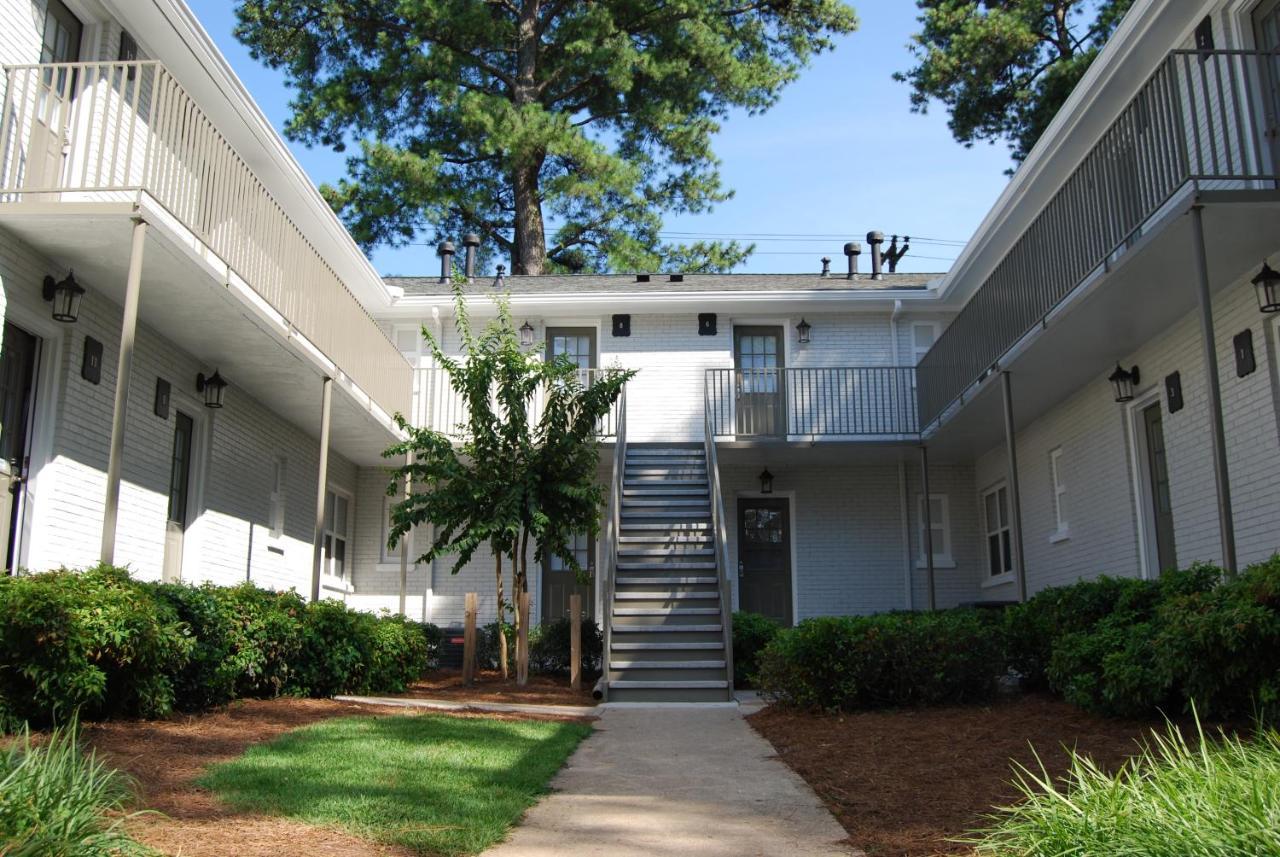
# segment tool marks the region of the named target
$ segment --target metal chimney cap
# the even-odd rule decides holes
[[[866,239],[869,243],[873,244],[882,243],[884,239],[884,234],[879,231],[872,231],[867,234]]]
[[[467,247],[478,247],[480,244],[480,236],[475,233],[467,233],[463,239],[463,245]]]
[[[438,255],[444,256],[445,255],[451,255],[455,253],[455,247],[453,243],[449,241],[445,241],[440,244],[437,249]]]
[[[845,244],[843,249],[844,255],[849,256],[859,255],[861,252],[861,244],[858,242],[849,242]]]

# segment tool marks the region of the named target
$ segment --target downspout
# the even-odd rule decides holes
[[[914,610],[913,581],[913,574],[911,556],[909,509],[909,497],[906,478],[906,462],[900,459],[898,463],[898,475],[900,507],[900,515],[903,550],[904,570],[905,610]]]

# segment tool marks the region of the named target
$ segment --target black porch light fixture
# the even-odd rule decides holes
[[[73,273],[69,271],[68,276],[58,283],[52,276],[45,276],[43,283],[42,294],[44,301],[52,303],[52,319],[65,323],[76,323],[82,298],[86,290],[75,281]]]
[[[1262,269],[1251,281],[1256,290],[1260,310],[1264,313],[1272,313],[1280,311],[1280,273],[1271,268],[1265,260]]]
[[[810,338],[812,326],[802,317],[801,321],[797,324],[796,328],[798,333],[798,341],[801,345],[810,343]]]
[[[762,494],[773,494],[773,483],[774,477],[766,467],[759,476],[760,484],[760,489]]]
[[[1117,364],[1116,368],[1108,378],[1115,390],[1115,402],[1120,403],[1130,402],[1134,397],[1134,387],[1140,383],[1140,376],[1139,367],[1135,365],[1130,370],[1126,370]]]
[[[533,345],[534,341],[535,328],[526,320],[520,328],[520,342],[523,347],[528,347]]]
[[[204,397],[204,403],[207,408],[216,409],[223,407],[224,392],[228,384],[221,376],[216,368],[212,375],[206,377],[203,373],[197,374],[196,386],[197,392],[202,393]]]

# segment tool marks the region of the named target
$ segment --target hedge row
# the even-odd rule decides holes
[[[81,573],[65,570],[0,580],[0,729],[11,729],[26,721],[40,725],[66,718],[78,709],[85,718],[116,716],[162,717],[174,710],[198,711],[242,697],[272,697],[282,694],[328,696],[343,692],[399,692],[426,670],[440,643],[439,630],[397,617],[380,617],[354,611],[333,600],[306,604],[297,594],[264,590],[247,583],[234,587],[147,583],[132,580],[125,569],[100,566]]]
[[[1188,711],[1193,700],[1201,714],[1220,717],[1263,713],[1273,717],[1280,702],[1280,556],[1248,568],[1236,579],[1224,581],[1221,570],[1205,564],[1167,573],[1155,581],[1104,577],[1048,590],[1002,612],[967,609],[812,619],[779,633],[760,653],[755,681],[767,695],[798,707],[852,709],[974,701],[991,698],[1004,674],[1018,675],[1024,687],[1048,690],[1085,709],[1119,717]]]

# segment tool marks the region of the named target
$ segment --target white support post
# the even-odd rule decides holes
[[[1017,595],[1019,602],[1025,602],[1027,598],[1027,587],[1020,504],[1020,493],[1015,440],[1011,380],[1009,372],[1001,371],[1008,472],[1010,527],[1014,568],[1017,586]]]
[[[313,602],[319,600],[323,554],[324,517],[327,486],[327,473],[330,438],[330,422],[332,391],[332,378],[324,377],[322,389],[321,426],[318,474],[317,497],[313,546],[313,561],[311,587],[311,598]]]
[[[135,218],[132,234],[132,245],[126,285],[126,291],[117,369],[113,416],[104,507],[100,559],[103,564],[113,564],[116,537],[125,429],[138,310],[147,223],[140,218]]]

